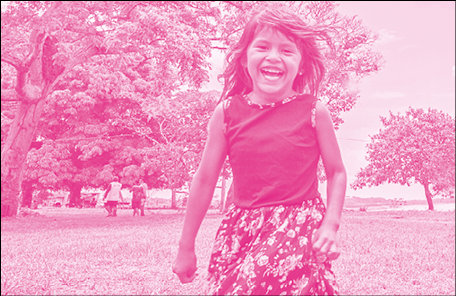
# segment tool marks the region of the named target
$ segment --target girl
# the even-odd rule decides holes
[[[329,113],[325,106],[315,98],[324,73],[322,59],[316,44],[316,38],[326,38],[324,33],[313,30],[295,15],[281,10],[267,10],[256,15],[247,25],[240,40],[227,57],[228,64],[224,75],[225,83],[222,95],[223,101],[216,108],[209,124],[209,134],[202,160],[193,180],[177,257],[173,269],[183,284],[194,280],[196,270],[195,237],[210,203],[223,162],[228,154],[233,173],[234,192],[233,204],[225,216],[217,233],[209,267],[210,293],[216,295],[239,294],[338,294],[330,262],[339,256],[335,243],[346,189],[346,175]],[[326,210],[317,188],[317,165],[320,156],[323,160],[328,184],[327,192],[328,202]]]

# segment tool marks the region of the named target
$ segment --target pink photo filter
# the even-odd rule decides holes
[[[2,295],[379,295],[454,295],[455,247],[455,1],[412,1],[260,2],[226,1],[38,2],[2,1],[2,184],[1,225]],[[265,17],[254,22],[248,23],[258,13]],[[289,17],[289,6],[300,20]]]

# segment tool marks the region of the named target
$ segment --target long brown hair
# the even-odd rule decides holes
[[[299,67],[299,71],[303,75],[297,75],[292,86],[293,90],[299,93],[303,93],[307,89],[312,95],[316,96],[325,73],[325,69],[322,56],[320,49],[317,45],[317,40],[325,40],[329,46],[331,44],[327,33],[323,30],[318,30],[310,27],[296,15],[283,9],[267,9],[254,15],[247,24],[239,40],[228,52],[226,58],[227,66],[223,74],[219,75],[218,79],[223,78],[224,86],[220,101],[237,94],[243,95],[252,91],[253,85],[246,68],[242,65],[241,61],[246,58],[246,54],[248,47],[255,37],[256,34],[265,28],[269,28],[275,31],[279,31],[295,43],[300,51],[301,55],[301,63]]]

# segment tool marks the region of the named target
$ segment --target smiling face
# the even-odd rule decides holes
[[[255,37],[249,46],[246,53],[247,59],[246,64],[248,72],[252,80],[253,88],[250,99],[259,103],[269,103],[282,100],[296,93],[292,88],[294,80],[298,74],[299,68],[301,61],[301,54],[295,43],[279,31],[266,28],[257,33]]]

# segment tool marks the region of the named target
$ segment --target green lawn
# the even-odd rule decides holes
[[[1,294],[8,294],[84,294],[128,294],[190,295],[203,293],[207,274],[206,270],[214,236],[221,219],[219,214],[208,214],[200,230],[197,241],[199,277],[191,284],[181,285],[171,270],[183,221],[183,214],[174,211],[148,212],[146,217],[132,217],[132,210],[119,210],[117,218],[107,218],[104,209],[63,209],[45,208],[40,210],[41,216],[17,218],[1,218]],[[423,211],[372,212],[344,211],[343,220],[339,233],[342,254],[333,266],[342,294],[407,294],[442,295],[455,293],[455,212],[421,212]]]

